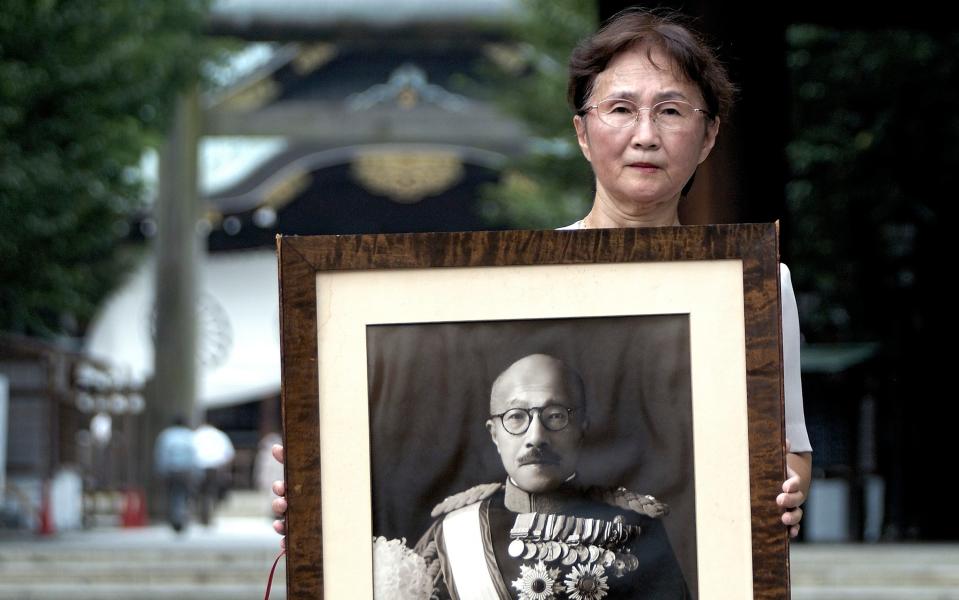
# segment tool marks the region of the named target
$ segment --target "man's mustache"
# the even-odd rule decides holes
[[[533,448],[520,455],[517,459],[518,465],[523,465],[537,463],[546,463],[559,464],[561,461],[561,457],[553,451],[546,449]]]

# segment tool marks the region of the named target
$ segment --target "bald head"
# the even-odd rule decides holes
[[[490,406],[492,417],[485,423],[511,481],[520,489],[530,493],[541,493],[557,489],[574,474],[583,438],[587,429],[583,385],[580,376],[559,359],[543,354],[533,354],[518,360],[501,373],[492,386]],[[560,420],[558,427],[551,427],[555,421],[544,422],[543,411],[550,407],[565,407],[569,421]],[[507,418],[519,426],[509,430],[503,420]]]
[[[517,395],[531,391],[556,395],[552,402],[574,408],[585,407],[585,393],[583,381],[579,374],[562,361],[552,356],[544,354],[533,354],[522,358],[513,363],[497,377],[492,386],[490,401],[490,414],[502,413],[510,408]]]

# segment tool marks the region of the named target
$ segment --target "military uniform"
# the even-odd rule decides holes
[[[481,485],[446,499],[432,511],[436,519],[415,548],[426,559],[434,584],[433,598],[459,600],[594,600],[626,598],[683,599],[690,595],[660,519],[669,509],[652,497],[632,493],[624,489],[581,489],[569,483],[548,494],[528,494],[508,481],[504,484]]]

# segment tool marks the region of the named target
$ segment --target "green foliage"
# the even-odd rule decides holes
[[[842,341],[872,339],[889,334],[896,321],[920,328],[925,318],[916,290],[927,289],[941,273],[925,270],[924,264],[934,264],[934,249],[945,237],[946,210],[959,158],[959,84],[959,38],[958,34],[894,30],[866,32],[833,30],[812,26],[794,26],[788,30],[788,59],[793,95],[792,118],[793,140],[786,149],[791,173],[787,188],[790,260],[798,290],[816,290],[806,296],[803,308],[804,329],[813,339]]]
[[[570,52],[577,42],[595,29],[598,11],[594,0],[525,0],[525,14],[515,25],[513,33],[519,44],[519,61],[492,76],[491,88],[498,90],[494,99],[504,111],[525,123],[534,139],[528,154],[508,165],[499,184],[488,186],[484,191],[482,207],[484,216],[490,223],[515,228],[550,228],[568,224],[585,215],[591,203],[593,176],[576,143],[571,114],[566,104],[567,61]]]
[[[7,0],[0,14],[0,329],[35,335],[53,335],[83,323],[122,274],[129,260],[120,249],[130,215],[141,206],[141,183],[137,166],[145,147],[156,142],[170,120],[175,93],[197,82],[201,59],[209,54],[210,44],[199,35],[207,4],[196,0]]]

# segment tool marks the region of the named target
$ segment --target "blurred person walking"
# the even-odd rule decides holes
[[[204,421],[197,429],[194,434],[194,442],[196,449],[198,466],[202,473],[198,498],[199,521],[205,525],[210,525],[215,508],[225,497],[232,480],[230,468],[235,455],[235,449],[229,437],[221,430]]]
[[[198,464],[194,433],[186,424],[186,419],[182,416],[176,416],[169,427],[159,433],[154,448],[154,462],[156,474],[165,482],[168,520],[175,532],[181,532],[189,520],[189,509],[193,487],[198,473]]]

